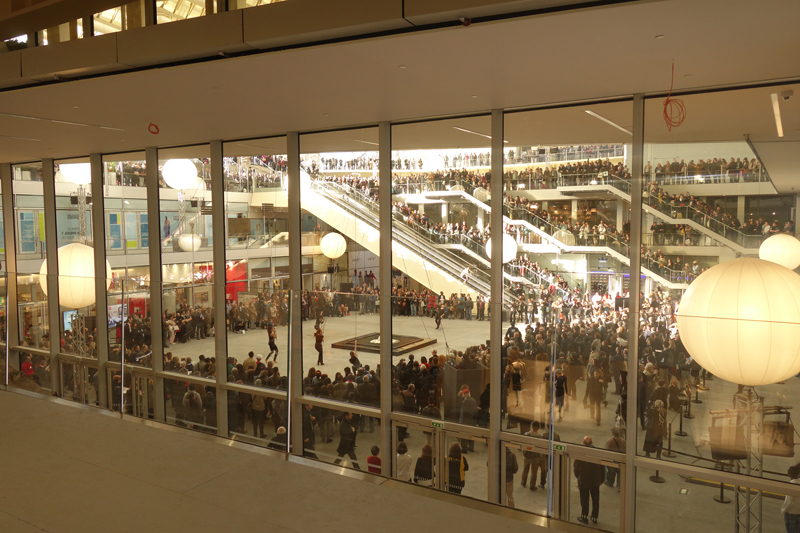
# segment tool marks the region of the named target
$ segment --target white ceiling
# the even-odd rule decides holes
[[[797,0],[669,0],[586,10],[220,60],[0,92],[0,161],[8,162],[135,150],[154,145],[165,146],[207,142],[211,139],[244,139],[282,134],[287,131],[311,131],[460,114],[487,113],[494,108],[515,108],[667,91],[674,58],[676,91],[768,81],[800,79],[800,35],[796,30],[800,7]],[[684,96],[688,114],[684,125],[668,133],[661,117],[663,97],[647,102],[646,140],[650,142],[742,141],[744,133],[759,142],[777,141],[769,96],[774,88]],[[631,136],[583,112],[588,108],[627,129],[632,126],[631,103],[613,103],[507,115],[505,136],[510,145],[534,145],[630,142]],[[454,125],[489,135],[489,116],[394,127],[395,148],[488,147],[489,139],[454,129]],[[303,145],[304,152],[331,145],[340,149],[365,149],[378,140],[376,128],[360,128]],[[787,140],[800,140],[800,86],[795,86],[796,97],[781,104]],[[247,140],[225,146],[253,154],[263,141]],[[10,113],[91,125],[83,126],[11,117]],[[282,141],[268,141],[268,148],[279,151]],[[147,131],[150,122],[159,126],[158,136]]]

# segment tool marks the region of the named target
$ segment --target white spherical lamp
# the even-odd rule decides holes
[[[187,252],[191,252],[199,250],[202,244],[202,238],[198,235],[192,233],[188,234],[183,234],[179,236],[178,241],[178,245],[180,249]]]
[[[90,163],[77,163],[73,164],[59,164],[59,171],[66,181],[78,185],[87,185],[91,183],[91,167]]]
[[[320,247],[323,255],[331,259],[336,259],[342,256],[346,250],[346,240],[341,234],[335,233],[329,233],[324,236],[320,242]]]
[[[190,189],[197,184],[198,176],[198,171],[196,165],[190,159],[170,159],[164,165],[162,171],[162,176],[166,184],[173,189],[184,190]]]
[[[678,329],[682,341],[688,352],[703,368],[728,381],[749,386],[764,385],[779,382],[800,372],[800,276],[783,266],[759,259],[744,257],[716,265],[699,276],[689,287],[682,297],[677,315]]]
[[[789,234],[776,234],[766,239],[759,248],[759,258],[768,261],[779,264],[791,270],[793,270],[800,266],[800,240]]]
[[[517,253],[518,247],[516,241],[509,234],[504,234],[502,241],[502,263],[507,263],[515,258]],[[485,247],[487,257],[491,260],[492,241],[491,237],[487,242]]]
[[[91,247],[78,243],[72,243],[58,249],[59,281],[59,304],[64,307],[75,309],[79,309],[92,305],[95,301],[95,286],[94,251]],[[43,291],[47,296],[47,261],[44,261],[40,270],[39,282]],[[111,284],[111,267],[107,260],[106,265],[106,289]]]

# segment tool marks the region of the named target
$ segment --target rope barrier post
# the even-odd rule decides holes
[[[650,481],[658,484],[665,483],[665,479],[659,475],[659,470],[655,470],[655,475],[649,477]]]
[[[720,491],[719,496],[715,496],[713,499],[719,503],[726,504],[730,503],[732,501],[724,495],[724,483],[720,482]]]
[[[699,399],[699,387],[696,387],[695,392],[695,399],[692,400],[692,403],[701,404],[703,403],[703,401]]]
[[[668,426],[668,446],[666,452],[663,452],[662,456],[669,458],[674,458],[678,456],[676,454],[672,452],[671,448],[672,436],[672,423],[670,422]]]
[[[693,419],[694,417],[691,413],[691,401],[690,401],[688,402],[687,403],[687,408],[688,406],[687,412],[683,417],[687,419]]]
[[[679,418],[679,430],[674,434],[677,436],[683,437],[688,435],[687,433],[683,431],[682,426],[683,422],[682,421],[684,417],[683,414],[683,405],[682,403],[680,407]]]

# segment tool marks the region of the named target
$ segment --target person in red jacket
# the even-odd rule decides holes
[[[23,364],[21,365],[21,369],[25,374],[25,375],[29,377],[33,377],[34,373],[34,368],[31,361],[31,356],[27,355],[24,360]]]

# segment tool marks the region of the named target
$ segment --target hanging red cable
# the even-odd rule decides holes
[[[674,61],[672,67],[672,77],[670,91],[664,102],[663,116],[669,132],[674,127],[678,127],[682,125],[686,117],[686,109],[683,100],[679,99],[672,99],[671,96],[674,84]]]

